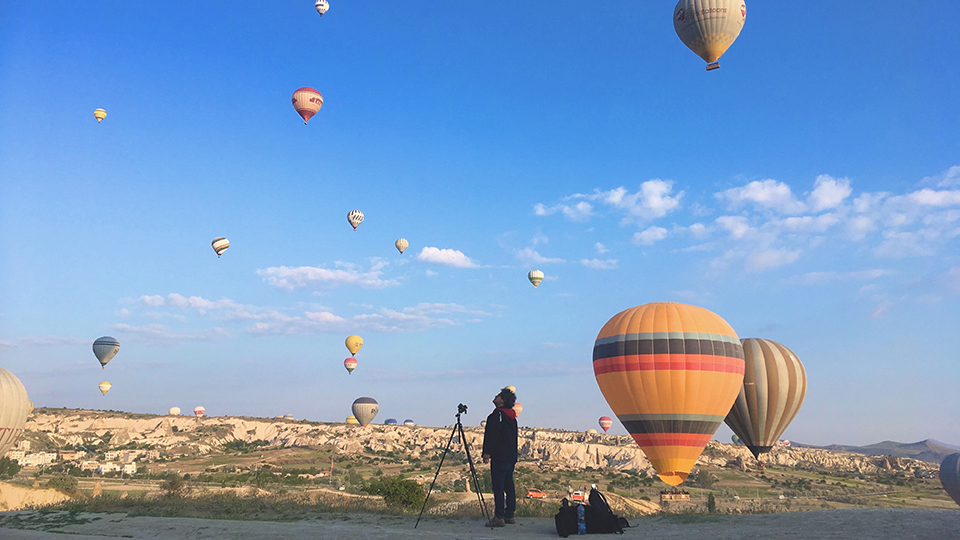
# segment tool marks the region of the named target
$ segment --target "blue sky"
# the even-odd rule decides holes
[[[465,423],[479,423],[500,386],[517,385],[523,425],[586,430],[610,412],[592,376],[593,339],[607,319],[623,309],[656,300],[698,304],[724,317],[742,337],[773,338],[798,353],[810,380],[806,402],[784,437],[814,444],[934,439],[960,444],[957,322],[960,318],[960,74],[952,67],[960,50],[954,27],[960,6],[947,1],[911,6],[880,0],[868,12],[819,9],[779,2],[751,3],[744,30],[713,73],[677,39],[671,23],[672,2],[603,2],[525,2],[512,7],[429,1],[412,5],[335,1],[322,19],[306,0],[253,4],[91,2],[78,4],[4,3],[0,8],[0,363],[19,376],[36,405],[154,412],[204,405],[209,413],[343,420],[356,396],[373,396],[382,404],[380,416],[440,426],[451,422],[460,401],[470,407]],[[325,97],[323,109],[304,127],[289,101],[300,86],[315,86]],[[90,343],[104,334],[122,341],[119,355],[101,372]],[[366,339],[353,375],[344,371],[345,337],[356,332]],[[217,235],[229,238],[232,247],[218,260],[209,244]],[[355,207],[367,217],[355,232],[345,218]],[[547,275],[537,290],[525,278],[536,267]],[[411,244],[402,256],[392,245],[399,236]],[[104,398],[96,388],[102,379],[114,385]],[[99,125],[91,113],[100,106],[109,114]]]

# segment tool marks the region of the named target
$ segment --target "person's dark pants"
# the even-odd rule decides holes
[[[514,473],[515,463],[506,463],[491,460],[491,480],[495,506],[495,517],[503,519],[514,517],[516,508],[516,496],[514,480]]]

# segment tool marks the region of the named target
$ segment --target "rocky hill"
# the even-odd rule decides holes
[[[273,448],[334,446],[340,452],[391,452],[411,458],[425,457],[442,452],[450,438],[451,427],[440,427],[371,425],[365,428],[354,425],[300,421],[279,418],[162,416],[115,412],[37,408],[29,417],[23,438],[31,442],[32,451],[68,448],[152,447],[166,456],[192,456],[223,452],[230,442],[259,443]],[[555,430],[522,428],[520,434],[521,461],[538,461],[543,468],[561,469],[604,468],[653,472],[650,463],[631,437]],[[934,474],[938,469],[937,461],[886,455],[865,455],[844,450],[803,447],[777,447],[766,457],[767,463],[857,474],[874,474],[884,471],[897,471],[920,475]],[[734,463],[751,468],[756,463],[746,447],[712,441],[700,458],[699,464],[721,467]],[[465,427],[465,437],[475,454],[482,443],[482,427]]]

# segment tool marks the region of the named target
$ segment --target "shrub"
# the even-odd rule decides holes
[[[423,487],[415,481],[406,479],[401,476],[395,476],[372,481],[363,488],[369,493],[383,496],[385,503],[389,506],[399,509],[415,510],[421,507],[426,497]]]
[[[183,478],[177,474],[173,474],[166,479],[160,484],[160,488],[164,496],[170,498],[182,498],[189,492],[189,487]]]
[[[10,478],[17,474],[21,468],[17,461],[8,458],[4,457],[0,459],[0,477],[5,478]]]
[[[76,477],[65,475],[55,475],[46,483],[46,487],[53,489],[56,489],[65,493],[76,493],[78,486],[78,481]]]

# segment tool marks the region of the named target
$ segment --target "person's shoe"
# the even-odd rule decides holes
[[[505,524],[514,524],[516,523],[515,518],[511,517],[508,517],[503,520]]]
[[[492,528],[498,527],[505,527],[505,520],[501,518],[493,517],[484,526]]]

